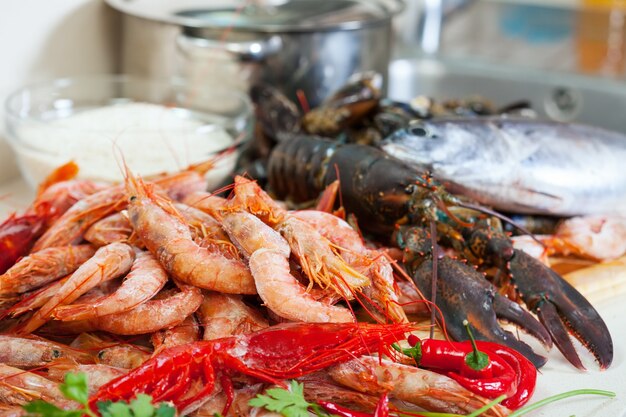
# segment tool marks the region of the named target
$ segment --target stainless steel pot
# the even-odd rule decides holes
[[[123,23],[121,69],[125,73],[159,77],[182,76],[199,85],[230,85],[246,91],[253,82],[267,82],[279,88],[292,99],[303,95],[310,105],[316,105],[331,92],[343,85],[352,73],[368,70],[380,71],[385,81],[392,47],[391,17],[402,9],[402,0],[298,0],[266,1],[261,5],[248,0],[243,2],[198,0],[173,1],[161,0],[107,0],[108,4],[123,13]]]

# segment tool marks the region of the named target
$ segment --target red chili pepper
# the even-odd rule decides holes
[[[489,366],[483,370],[474,370],[468,367],[465,361],[467,354],[473,352],[473,346],[468,342],[453,342],[442,340],[426,339],[421,342],[422,355],[418,365],[422,367],[441,371],[467,389],[490,399],[503,395],[513,395],[517,390],[516,376],[513,369],[507,361],[490,351],[485,352],[489,358]]]
[[[534,365],[524,356],[515,350],[497,343],[478,341],[478,345],[481,349],[489,351],[505,360],[512,367],[517,379],[517,388],[516,392],[503,401],[502,404],[512,410],[517,409],[528,402],[535,390],[537,375],[537,371]]]

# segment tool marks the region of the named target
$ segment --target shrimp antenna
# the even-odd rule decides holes
[[[544,248],[547,246],[537,238],[534,234],[524,227],[518,224],[511,218],[486,207],[472,203],[459,201],[457,204],[462,207],[478,211],[495,217],[499,219],[508,223],[523,233],[529,236]]]

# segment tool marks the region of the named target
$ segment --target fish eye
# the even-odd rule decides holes
[[[424,137],[428,136],[429,132],[424,126],[418,124],[413,126],[409,127],[409,132],[413,135],[420,137]]]

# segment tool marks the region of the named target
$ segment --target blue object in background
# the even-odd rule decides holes
[[[574,24],[574,12],[569,9],[555,8],[543,6],[514,4],[503,5],[500,23],[500,29],[504,35],[514,38],[521,38],[530,43],[536,44],[556,42],[568,37],[572,36]]]

